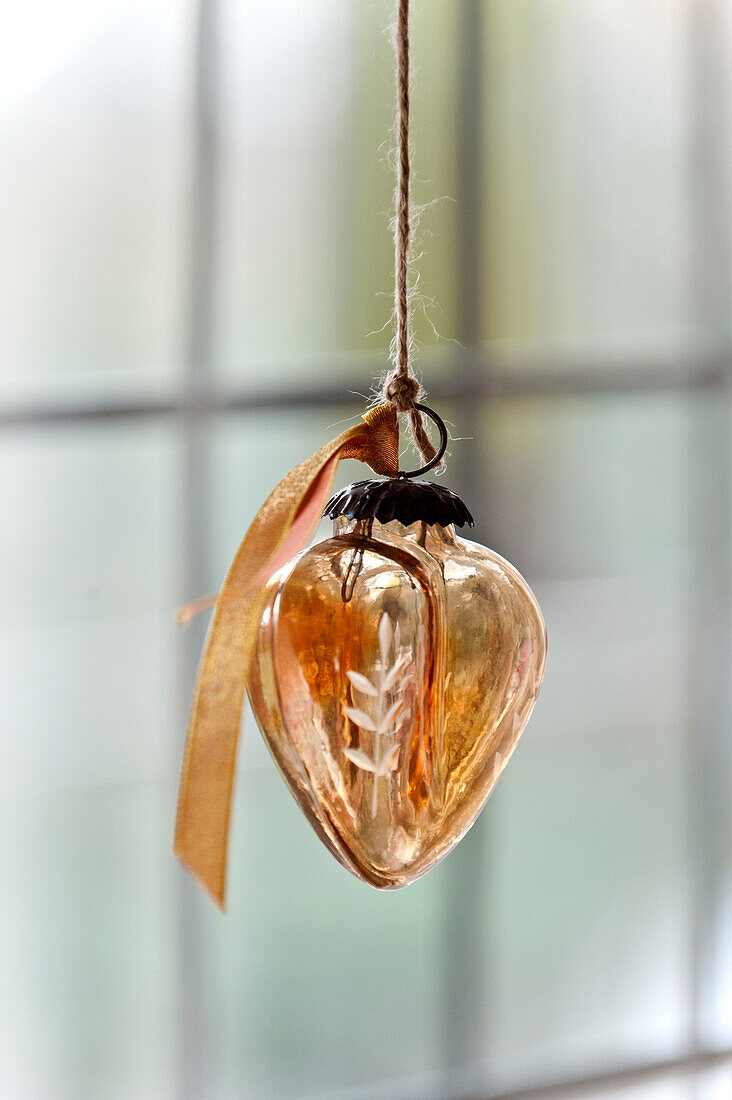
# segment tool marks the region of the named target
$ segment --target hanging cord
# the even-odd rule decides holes
[[[396,333],[392,350],[394,367],[384,380],[381,396],[395,407],[398,412],[408,414],[413,438],[425,462],[430,462],[436,454],[424,427],[421,414],[417,406],[423,394],[422,386],[410,371],[410,348],[408,282],[408,260],[411,234],[409,124],[410,106],[409,83],[409,0],[398,0],[398,8],[395,35],[397,102],[397,182],[395,194],[394,236],[395,244],[395,311]]]

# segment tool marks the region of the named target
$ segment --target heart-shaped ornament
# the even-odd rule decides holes
[[[541,684],[546,656],[545,626],[536,599],[519,573],[496,553],[454,535],[454,525],[473,521],[459,498],[439,486],[395,479],[358,483],[334,497],[326,512],[334,518],[334,536],[294,557],[270,579],[249,680],[250,697],[258,724],[288,785],[320,839],[350,872],[376,888],[393,889],[410,883],[441,860],[470,828],[495,786],[529,718]]]

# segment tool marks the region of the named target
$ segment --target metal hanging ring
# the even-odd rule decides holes
[[[400,471],[396,477],[402,479],[410,479],[423,474],[437,466],[442,460],[447,448],[448,440],[448,434],[446,426],[440,416],[433,410],[426,405],[417,403],[413,408],[427,415],[437,426],[440,436],[440,443],[436,455],[427,463],[414,471]]]

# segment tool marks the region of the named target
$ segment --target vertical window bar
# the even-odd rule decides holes
[[[484,1041],[480,1022],[486,1019],[484,974],[481,965],[486,928],[485,887],[487,841],[485,813],[445,864],[443,906],[443,1016],[445,1096],[473,1090],[471,1075]],[[457,226],[458,338],[461,346],[453,370],[459,372],[461,384],[469,384],[480,369],[475,349],[479,343],[481,288],[480,284],[481,216],[480,204],[482,131],[482,6],[479,0],[466,0],[457,7],[459,22],[459,82],[457,104],[457,173],[458,181]],[[461,493],[486,515],[484,489],[478,476],[478,456],[481,452],[480,429],[482,409],[481,402],[459,401],[455,403],[459,435],[472,441],[452,460]]]
[[[182,511],[185,600],[206,591],[209,581],[207,574],[210,497],[210,451],[211,417],[199,414],[211,392],[215,252],[219,172],[219,0],[197,0],[192,129],[193,183],[190,216],[190,241],[187,313],[189,320],[184,385],[189,399],[181,422],[184,430],[184,459],[181,507]],[[183,1100],[196,1100],[209,1092],[207,1021],[213,1017],[206,1010],[208,992],[205,980],[202,905],[208,904],[190,878],[181,872],[177,879],[178,957],[177,1095]],[[177,768],[198,657],[203,642],[204,624],[197,623],[181,638],[181,739],[175,746]]]
[[[730,854],[730,760],[727,746],[732,710],[729,691],[731,598],[730,557],[731,456],[730,443],[730,370],[716,393],[699,392],[689,396],[691,430],[689,442],[691,468],[690,541],[692,549],[689,616],[691,628],[691,693],[689,711],[688,771],[690,776],[691,878],[694,890],[693,939],[690,955],[691,1051],[696,1054],[708,1046],[713,1019],[723,884]],[[731,356],[729,313],[732,297],[729,144],[728,28],[724,27],[730,11],[724,0],[688,0],[691,131],[690,135],[691,289],[692,330],[700,332],[728,362]]]

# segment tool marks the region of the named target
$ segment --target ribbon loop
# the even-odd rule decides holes
[[[367,463],[377,473],[396,477],[399,467],[397,414],[390,405],[380,405],[364,414],[362,423],[346,430],[288,473],[258,510],[239,548],[219,594],[200,663],[189,723],[180,782],[174,853],[223,910],[226,880],[229,825],[237,749],[244,696],[265,598],[265,586],[270,577],[309,541],[322,515],[340,458],[357,458]]]

